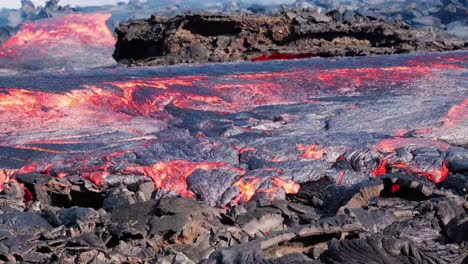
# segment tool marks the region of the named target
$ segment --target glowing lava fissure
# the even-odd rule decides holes
[[[8,57],[17,60],[28,60],[32,58],[39,59],[47,54],[52,53],[57,57],[57,53],[63,52],[62,57],[73,57],[81,47],[94,48],[112,49],[115,43],[115,39],[109,28],[107,27],[106,22],[111,16],[110,14],[100,14],[73,14],[52,18],[46,19],[24,24],[19,32],[14,36],[5,42],[0,48],[0,57]]]

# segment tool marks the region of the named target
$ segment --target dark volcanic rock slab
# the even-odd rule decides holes
[[[219,62],[245,60],[289,59],[319,56],[358,56],[376,54],[388,54],[429,51],[446,51],[467,48],[468,43],[461,41],[451,41],[435,36],[432,32],[415,30],[400,22],[391,24],[383,20],[361,15],[351,11],[331,11],[325,14],[307,10],[305,11],[287,11],[283,13],[269,16],[263,15],[229,15],[215,14],[187,15],[170,18],[154,16],[146,20],[137,20],[122,23],[116,30],[118,38],[114,55],[115,60],[128,64],[147,65],[203,62]]]

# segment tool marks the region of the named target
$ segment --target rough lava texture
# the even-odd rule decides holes
[[[114,57],[119,62],[131,65],[149,65],[206,62],[220,62],[246,60],[258,61],[263,60],[305,58],[303,57],[360,56],[378,54],[395,54],[413,52],[447,51],[468,48],[468,42],[438,37],[433,32],[416,30],[402,22],[389,23],[384,20],[362,15],[352,11],[331,11],[325,14],[307,9],[285,11],[281,14],[267,15],[233,15],[211,14],[191,14],[169,18],[165,17],[153,16],[149,19],[137,20],[122,23],[116,30],[117,42]]]
[[[387,263],[467,263],[467,248],[468,102],[466,98],[468,53],[459,52],[340,58],[322,58],[287,61],[250,62],[188,66],[107,69],[71,72],[44,72],[0,77],[0,261],[31,263]]]

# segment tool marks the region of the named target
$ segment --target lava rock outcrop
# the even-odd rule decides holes
[[[100,191],[82,181],[67,180],[75,194],[71,197],[72,204],[66,204],[59,198],[69,196],[67,188],[58,188],[58,182],[42,181],[36,176],[22,177],[9,182],[0,196],[0,232],[2,239],[0,246],[0,260],[9,263],[19,262],[28,263],[182,263],[226,264],[243,263],[360,263],[364,262],[383,263],[466,263],[468,252],[466,247],[468,218],[466,200],[459,196],[418,176],[395,173],[372,179],[350,187],[339,186],[324,179],[307,183],[297,195],[288,196],[286,200],[275,200],[255,199],[246,204],[227,208],[211,207],[200,203],[193,198],[172,197],[159,199],[154,196],[157,191],[142,184],[137,187],[122,186]],[[340,195],[339,206],[327,211],[313,204],[318,194],[336,200]],[[29,195],[26,187],[31,178],[36,178],[35,188]],[[41,199],[41,191],[48,192],[52,199]],[[82,203],[87,199],[93,199],[93,206]],[[26,199],[30,195],[36,200]]]
[[[317,56],[359,56],[375,54],[388,54],[430,51],[442,51],[462,49],[468,47],[467,42],[444,39],[429,31],[415,30],[401,22],[390,24],[384,20],[362,15],[352,11],[331,11],[325,14],[309,10],[295,10],[273,15],[252,15],[192,14],[170,18],[155,16],[145,20],[136,20],[122,23],[116,30],[118,38],[114,57],[117,61],[128,64],[147,65],[205,62],[219,62],[245,60],[254,60],[287,59]]]

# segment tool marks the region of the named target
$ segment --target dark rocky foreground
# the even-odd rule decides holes
[[[415,30],[403,22],[388,23],[384,20],[362,15],[352,11],[331,11],[325,14],[306,9],[285,11],[280,14],[269,15],[237,15],[203,14],[176,16],[172,18],[153,16],[149,19],[124,22],[116,30],[118,38],[114,58],[119,62],[132,65],[149,65],[206,62],[220,62],[246,60],[254,60],[287,59],[308,57],[357,56],[419,52],[449,51],[467,48],[468,42],[448,39],[437,35],[430,31]]]
[[[0,260],[5,262],[44,263],[398,263],[462,263],[467,261],[467,204],[468,146],[467,52],[452,52],[347,58],[321,58],[292,61],[114,69],[57,73],[45,72],[0,77],[0,199]]]
[[[421,177],[399,174],[392,174],[368,180],[351,187],[340,186],[326,178],[304,184],[298,194],[289,196],[287,200],[268,200],[256,199],[246,204],[226,209],[215,208],[202,204],[194,199],[177,197],[156,199],[153,183],[130,187],[113,188],[104,193],[97,192],[95,188],[79,179],[56,179],[35,174],[26,174],[17,179],[31,190],[36,198],[33,202],[23,200],[32,194],[24,193],[23,185],[14,180],[9,183],[0,197],[1,206],[0,227],[0,259],[5,262],[46,263],[221,263],[229,264],[242,263],[312,263],[467,263],[468,219],[466,197],[467,184],[466,175],[453,175],[446,183],[435,185]]]

